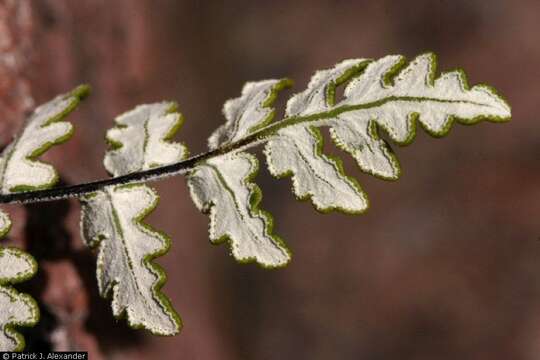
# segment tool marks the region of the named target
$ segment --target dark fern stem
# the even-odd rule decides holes
[[[144,171],[137,172],[113,178],[100,180],[92,182],[68,186],[34,191],[20,192],[0,195],[0,203],[30,203],[50,201],[83,196],[110,186],[133,183],[149,181],[164,177],[182,174],[186,173],[194,167],[197,162],[211,157],[208,152],[201,155],[193,157],[181,162]]]
[[[255,133],[233,144],[191,157],[183,161],[168,165],[154,168],[108,179],[68,186],[41,190],[10,193],[8,194],[0,194],[0,203],[24,203],[22,204],[51,201],[83,196],[110,186],[144,182],[151,181],[171,176],[186,174],[191,170],[196,167],[197,163],[237,150],[258,145],[258,137],[259,133]]]
[[[151,181],[171,176],[186,174],[196,167],[198,163],[225,154],[246,149],[261,144],[277,134],[280,129],[302,123],[315,122],[325,119],[334,117],[344,112],[365,109],[380,106],[388,102],[402,100],[409,101],[426,100],[446,103],[461,102],[460,100],[443,100],[425,97],[390,96],[384,99],[357,105],[347,105],[336,107],[331,110],[304,116],[291,116],[270,124],[233,143],[225,145],[216,149],[197,155],[185,160],[172,164],[147,170],[107,179],[65,187],[42,190],[4,194],[0,194],[0,203],[29,203],[50,201],[82,196],[110,186]]]

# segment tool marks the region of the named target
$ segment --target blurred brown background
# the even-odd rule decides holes
[[[81,83],[91,83],[94,92],[70,118],[77,126],[73,140],[45,155],[58,167],[67,185],[103,178],[104,135],[114,116],[140,103],[169,99],[178,101],[186,122],[179,136],[194,154],[205,150],[207,136],[224,121],[220,112],[224,100],[238,95],[244,81],[287,76],[296,80],[295,91],[303,90],[312,72],[349,57],[377,57],[398,52],[410,58],[429,49],[439,55],[440,71],[463,67],[472,83],[486,82],[500,91],[513,106],[513,120],[506,124],[484,123],[470,127],[456,125],[445,139],[433,139],[420,131],[414,144],[403,148],[394,146],[404,171],[398,182],[384,182],[358,172],[351,160],[346,162],[348,173],[359,178],[373,205],[365,216],[319,215],[308,202],[296,202],[290,191],[290,179],[273,180],[264,168],[257,180],[264,191],[263,207],[274,213],[277,231],[294,251],[293,261],[285,270],[265,271],[254,265],[237,265],[224,246],[209,246],[206,216],[196,212],[182,177],[154,183],[163,200],[148,222],[173,236],[173,250],[159,261],[168,270],[168,281],[164,289],[183,318],[185,327],[178,337],[162,338],[126,328],[125,321],[112,320],[108,302],[97,297],[94,256],[82,246],[78,230],[79,205],[74,201],[28,206],[7,206],[16,223],[8,241],[28,248],[41,264],[38,277],[21,287],[39,299],[43,319],[38,327],[24,331],[29,349],[90,350],[92,359],[367,359],[371,360],[396,359],[540,359],[540,63],[540,4],[539,0],[505,1],[495,0],[322,1],[232,1],[225,4],[210,1],[136,0],[1,0],[0,9],[0,141],[4,146],[19,127],[25,110]],[[328,143],[327,151],[337,151]]]

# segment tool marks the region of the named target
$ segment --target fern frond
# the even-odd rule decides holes
[[[434,54],[423,54],[407,64],[403,56],[388,56],[377,60],[353,59],[343,61],[332,68],[316,72],[305,90],[291,97],[287,103],[284,119],[274,122],[275,110],[273,105],[279,91],[290,85],[290,80],[268,80],[246,83],[239,98],[226,101],[223,111],[225,123],[208,138],[209,151],[187,159],[186,146],[170,141],[183,120],[174,103],[166,102],[140,106],[118,117],[106,136],[110,147],[105,156],[104,165],[114,178],[59,189],[41,190],[52,185],[57,177],[53,167],[36,161],[36,157],[52,145],[66,139],[71,132],[71,125],[60,121],[87,91],[83,86],[36,109],[20,136],[2,154],[0,165],[0,202],[34,202],[75,196],[81,198],[83,206],[81,225],[84,241],[98,250],[97,279],[102,296],[112,295],[112,307],[115,317],[126,315],[130,326],[145,328],[158,335],[173,335],[179,331],[181,322],[170,302],[160,291],[166,275],[152,260],[166,252],[170,244],[168,237],[145,224],[144,219],[157,205],[158,195],[142,182],[173,175],[186,174],[192,200],[199,210],[210,215],[210,238],[213,243],[228,242],[233,256],[240,262],[254,262],[270,268],[283,266],[290,261],[291,254],[281,239],[272,233],[272,217],[259,207],[263,195],[254,181],[259,167],[257,159],[246,150],[262,144],[270,173],[276,177],[291,176],[295,197],[309,199],[319,212],[337,210],[349,213],[360,213],[368,208],[368,199],[355,179],[346,175],[340,159],[324,154],[320,128],[327,127],[335,144],[353,157],[362,171],[386,180],[396,180],[400,174],[399,162],[388,145],[380,136],[380,131],[386,132],[391,140],[401,145],[410,144],[415,137],[417,122],[432,136],[445,136],[453,123],[473,124],[481,120],[500,122],[510,119],[510,107],[493,89],[485,85],[469,86],[463,72],[459,70],[436,76],[436,63]],[[30,300],[16,293],[4,293],[24,300],[17,314],[26,318],[14,323],[31,324],[36,311]],[[7,347],[20,348],[21,340],[9,332],[9,318],[3,326]],[[19,278],[9,273],[2,277],[0,268],[0,279],[13,282]],[[337,86],[344,86],[343,98],[337,98]],[[8,305],[0,316],[12,316]],[[29,274],[33,271],[29,265],[24,270]],[[31,260],[17,253],[29,264]],[[10,265],[11,270],[24,265]]]
[[[337,209],[347,212],[360,212],[368,207],[367,198],[353,180],[345,175],[338,160],[329,158],[321,154],[322,138],[316,135],[316,127],[327,126],[336,145],[353,156],[363,171],[385,179],[397,179],[400,173],[399,163],[388,146],[378,135],[378,130],[382,129],[388,133],[391,139],[400,144],[410,143],[415,136],[415,121],[419,122],[431,135],[442,136],[446,134],[455,120],[469,125],[484,119],[497,122],[510,119],[510,107],[492,89],[484,85],[479,85],[469,88],[463,71],[453,71],[435,78],[436,61],[434,54],[423,54],[405,66],[405,59],[400,56],[388,56],[376,61],[368,61],[363,59],[343,61],[331,69],[320,71],[314,75],[306,90],[292,97],[287,104],[286,119],[273,125],[265,151],[271,173],[278,177],[288,174],[293,176],[293,192],[300,198],[310,197],[316,208],[322,211]],[[346,84],[343,100],[336,99],[336,86]]]
[[[250,189],[258,189],[252,181],[257,170],[256,159],[241,151],[251,144],[266,142],[264,151],[271,174],[277,177],[292,176],[294,194],[300,199],[309,198],[319,212],[338,210],[348,213],[360,213],[368,208],[368,199],[355,179],[345,175],[340,159],[323,154],[323,139],[318,128],[328,126],[332,137],[337,146],[353,156],[362,170],[384,179],[397,179],[400,173],[399,164],[392,151],[378,133],[379,128],[384,129],[394,141],[403,144],[411,142],[415,133],[415,120],[419,121],[431,135],[441,136],[447,133],[454,118],[465,124],[485,119],[502,122],[510,117],[510,108],[493,90],[485,86],[468,87],[462,71],[448,72],[435,80],[435,57],[430,53],[418,57],[405,67],[404,57],[390,56],[375,61],[363,59],[345,60],[330,69],[317,72],[312,78],[306,90],[293,96],[287,103],[285,120],[272,123],[274,111],[272,105],[278,92],[290,82],[283,80],[267,80],[246,84],[240,97],[226,102],[223,112],[227,122],[209,138],[210,149],[230,149],[227,155],[216,154],[209,159],[198,162],[188,176],[192,197],[199,209],[211,213],[210,238],[214,242],[229,238],[232,253],[238,261],[255,260],[264,266],[279,266],[289,260],[289,253],[280,239],[270,234],[271,216],[263,213],[249,201]],[[336,99],[336,86],[345,85],[344,99]],[[254,164],[251,171],[246,170],[250,162]]]

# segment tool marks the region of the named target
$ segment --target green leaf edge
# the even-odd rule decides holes
[[[264,109],[271,109],[270,113],[258,124],[254,126],[248,130],[248,134],[253,133],[263,128],[272,122],[275,116],[276,111],[273,105],[278,96],[280,91],[293,87],[294,81],[288,78],[283,78],[279,79],[277,83],[273,85],[270,92],[263,102],[261,107]]]

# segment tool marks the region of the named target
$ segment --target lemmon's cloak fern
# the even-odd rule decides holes
[[[107,187],[82,199],[83,206],[81,224],[82,234],[87,245],[98,248],[97,275],[99,290],[102,296],[113,294],[112,307],[114,315],[118,317],[125,313],[130,326],[137,328],[143,327],[158,335],[174,335],[180,330],[181,321],[167,297],[162,294],[160,290],[166,279],[163,270],[151,260],[167,252],[171,242],[166,234],[156,231],[141,221],[157,206],[158,195],[146,185],[133,184]],[[104,166],[114,177],[180,161],[188,155],[184,145],[167,142],[182,124],[182,118],[175,110],[175,104],[165,102],[140,106],[116,118],[116,127],[108,131],[107,139],[112,149],[105,155]]]
[[[66,141],[72,135],[72,124],[62,121],[78,104],[81,99],[88,93],[88,87],[82,86],[69,93],[59,96],[51,101],[40,106],[31,114],[21,132],[3,152],[0,161],[0,169],[1,193],[5,194],[32,189],[43,189],[53,186],[58,180],[57,174],[52,166],[40,162],[35,159],[53,145]],[[0,325],[2,329],[0,336],[0,351],[21,351],[24,347],[24,340],[22,336],[13,330],[13,326],[30,326],[35,324],[39,317],[39,310],[34,300],[26,294],[20,294],[8,284],[20,282],[32,277],[37,269],[37,264],[31,256],[18,249],[0,247]],[[10,229],[11,223],[8,216],[0,210],[0,237],[5,236]]]
[[[274,111],[272,104],[277,92],[290,82],[283,80],[267,80],[246,84],[239,98],[228,101],[223,110],[227,122],[209,138],[210,149],[217,149],[239,143],[250,137],[256,142],[266,141],[265,152],[270,172],[277,177],[292,175],[293,191],[299,199],[309,198],[319,211],[339,210],[348,213],[360,213],[368,207],[367,197],[354,178],[346,176],[340,160],[321,153],[323,145],[319,127],[327,126],[336,145],[353,156],[362,170],[384,179],[397,179],[400,173],[399,164],[388,145],[378,135],[379,128],[385,130],[391,139],[400,144],[407,144],[414,138],[416,121],[420,122],[431,135],[440,136],[446,134],[454,120],[469,124],[480,120],[503,121],[510,117],[510,107],[490,88],[481,84],[469,89],[463,71],[448,72],[435,80],[435,55],[426,54],[418,57],[407,66],[402,56],[388,56],[376,61],[361,59],[345,60],[331,69],[320,71],[313,76],[306,90],[293,96],[287,103],[285,119],[271,124]],[[211,214],[210,237],[214,242],[230,238],[233,255],[240,261],[253,260],[267,267],[281,266],[289,260],[289,253],[280,239],[271,235],[272,221],[270,215],[259,209],[260,191],[252,181],[257,171],[257,160],[246,152],[232,151],[199,163],[189,175],[188,181],[193,199],[198,208]],[[336,86],[345,85],[344,99],[336,100]]]
[[[317,72],[312,78],[306,90],[293,96],[287,103],[284,120],[274,122],[274,101],[279,91],[290,85],[290,80],[267,80],[245,84],[240,97],[227,101],[223,111],[226,121],[209,139],[209,152],[187,159],[186,147],[169,141],[183,122],[171,103],[143,105],[117,118],[115,127],[108,132],[107,139],[111,148],[106,154],[104,165],[115,178],[66,188],[38,191],[45,184],[31,180],[27,174],[47,174],[47,186],[57,177],[51,169],[33,160],[48,146],[63,139],[72,129],[58,127],[51,139],[28,148],[17,144],[25,135],[5,150],[0,167],[2,202],[47,200],[72,196],[83,197],[82,232],[87,245],[98,248],[97,278],[101,295],[113,294],[112,308],[116,317],[126,313],[130,326],[147,328],[155,334],[173,335],[181,328],[180,320],[160,290],[166,276],[152,259],[166,252],[169,246],[169,238],[141,222],[157,203],[157,196],[153,190],[138,183],[171,175],[186,174],[191,195],[197,207],[210,215],[210,238],[213,243],[229,242],[232,255],[241,262],[254,261],[265,267],[281,267],[290,260],[290,253],[281,239],[272,233],[272,216],[259,208],[262,195],[254,180],[258,170],[258,160],[247,149],[263,143],[270,173],[277,177],[292,176],[293,192],[300,199],[309,199],[318,211],[338,210],[348,213],[360,213],[368,207],[368,200],[356,180],[345,175],[340,159],[324,155],[320,127],[328,127],[332,139],[338,147],[353,156],[361,170],[383,179],[396,180],[400,173],[399,164],[391,149],[379,135],[381,130],[401,146],[413,141],[417,121],[433,136],[445,136],[454,121],[469,125],[484,120],[499,122],[510,119],[510,107],[490,88],[482,84],[469,88],[463,71],[453,71],[435,77],[436,63],[434,54],[423,54],[407,64],[402,56],[388,56],[378,60],[356,59],[346,60],[329,69]],[[41,116],[42,126],[26,127],[40,132],[74,106],[65,96],[59,98],[62,105],[35,112],[54,115]],[[336,98],[336,87],[345,86],[343,98]],[[19,190],[34,190],[21,194],[9,194]],[[12,158],[25,165],[11,165]]]

